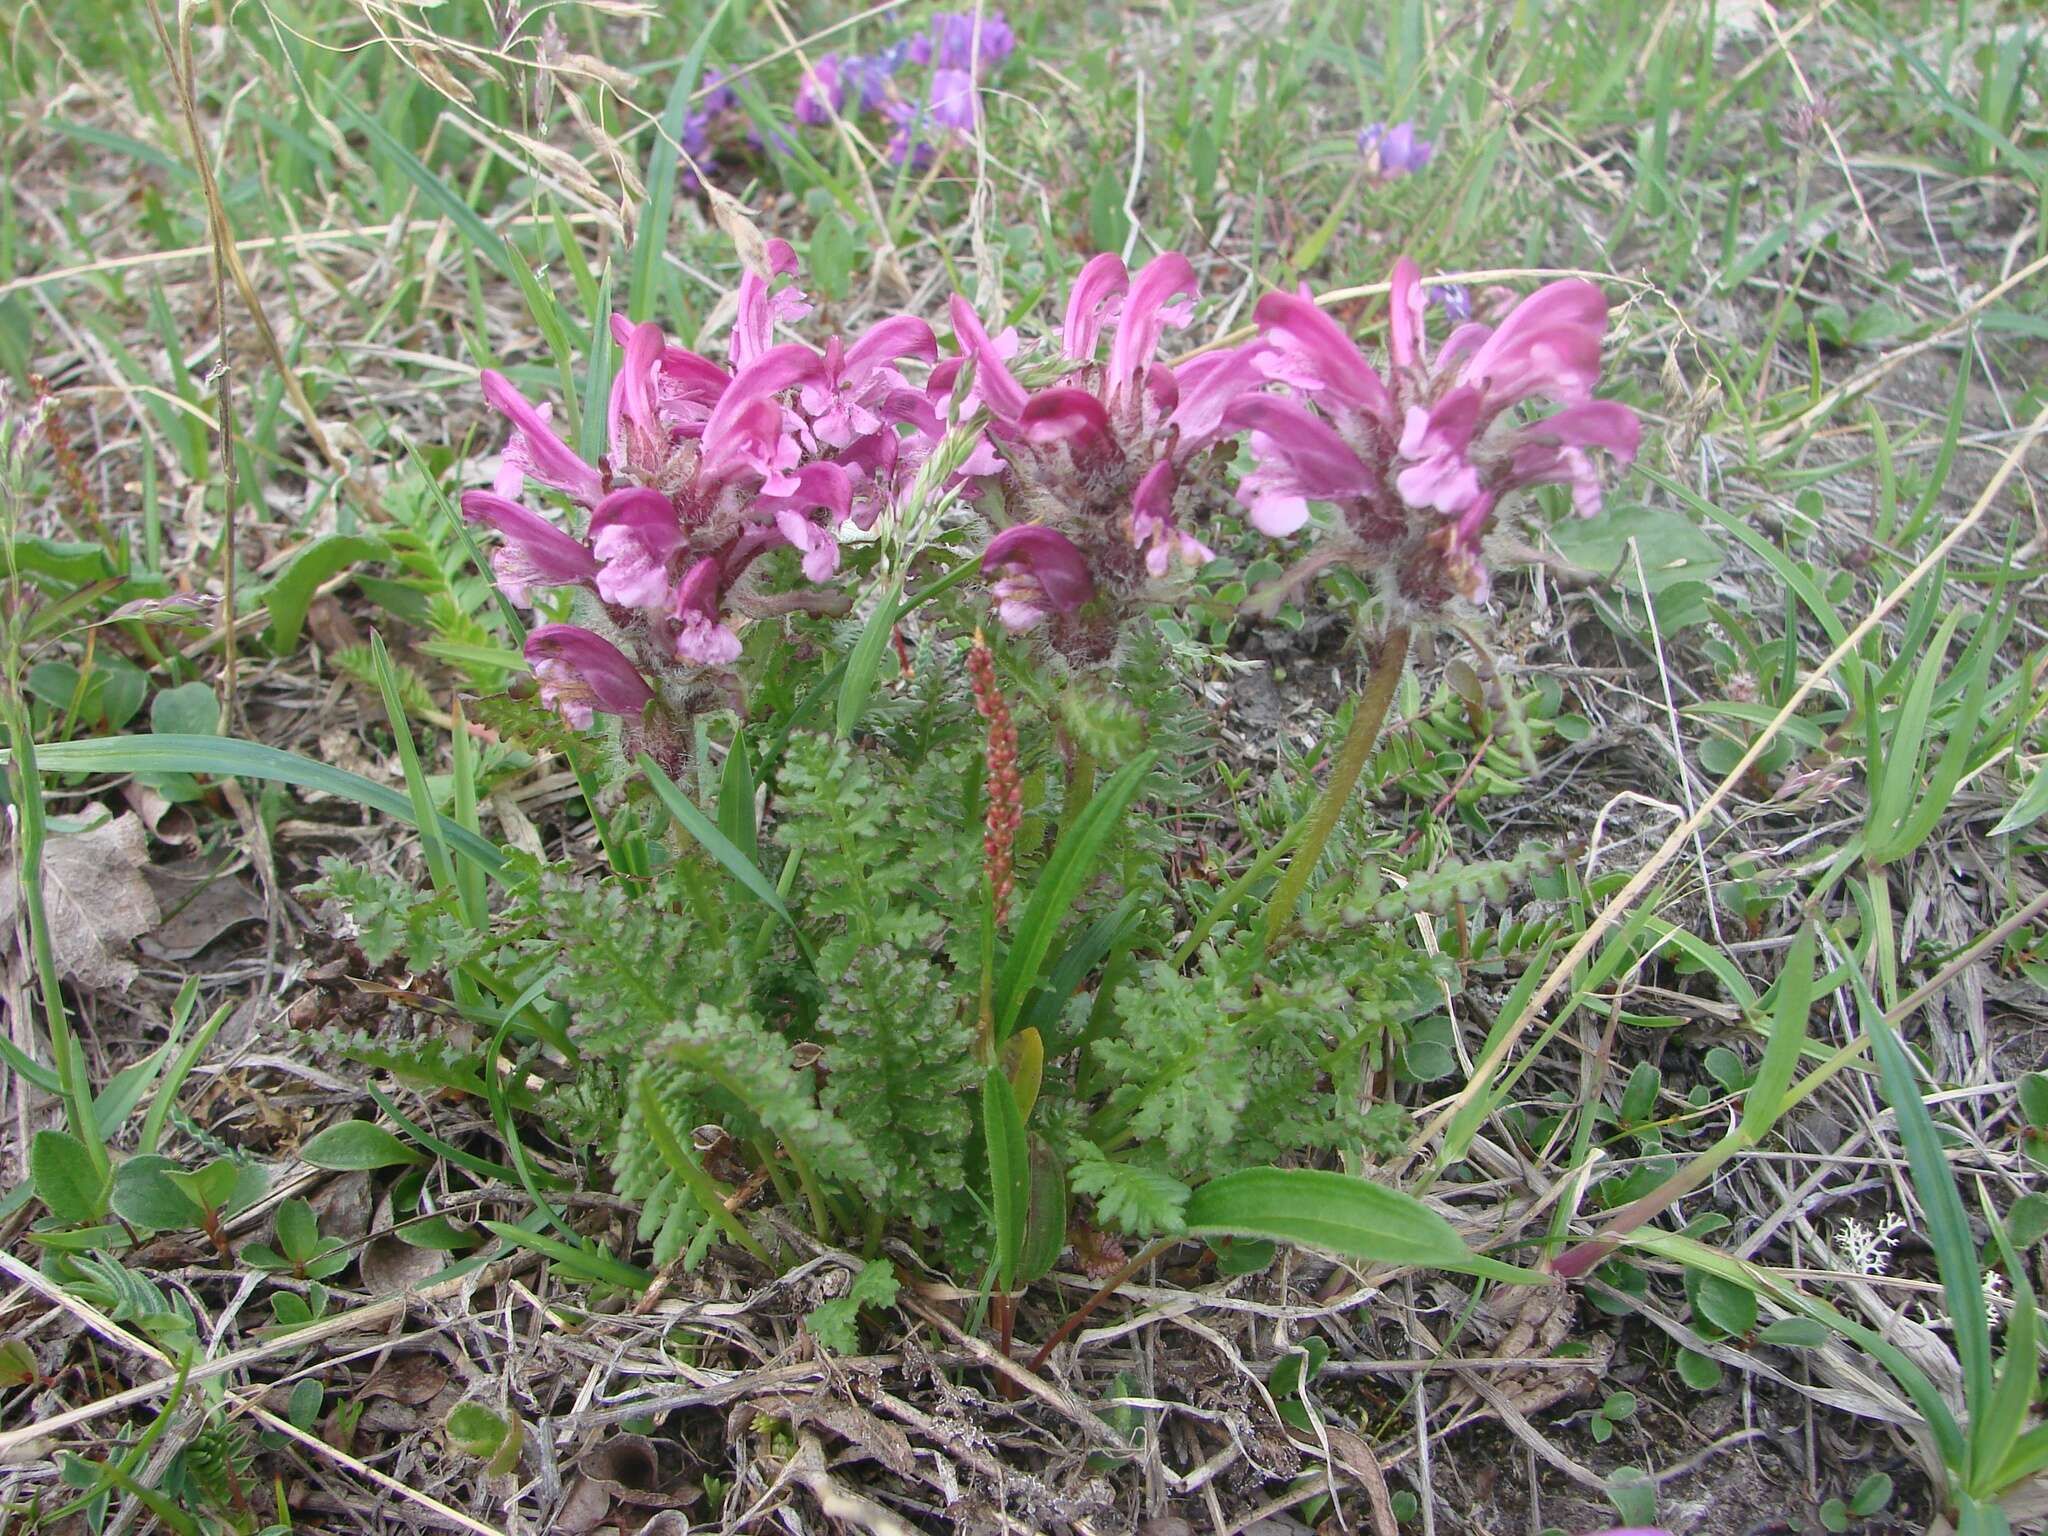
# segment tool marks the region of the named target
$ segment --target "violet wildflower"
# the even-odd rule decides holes
[[[986,12],[940,12],[933,17],[928,36],[921,36],[912,46],[925,54],[918,62],[929,62],[939,70],[967,71],[982,79],[1001,67],[1015,50],[1017,40],[1002,11]]]
[[[1434,142],[1420,139],[1412,122],[1402,121],[1390,127],[1382,122],[1375,122],[1361,129],[1357,137],[1358,150],[1367,163],[1369,173],[1380,181],[1391,181],[1420,172],[1434,155]]]
[[[523,650],[539,685],[542,703],[557,710],[575,729],[588,729],[596,712],[636,718],[656,696],[643,677],[619,648],[588,629],[566,623],[537,627],[528,636]]]
[[[1472,319],[1473,313],[1472,295],[1468,286],[1460,283],[1448,283],[1435,286],[1430,291],[1431,300],[1437,304],[1452,323],[1461,324]]]
[[[803,75],[795,102],[794,113],[798,121],[810,126],[824,126],[844,109],[848,80],[842,72],[839,56],[835,53],[829,53],[817,59]]]
[[[1600,370],[1608,304],[1596,285],[1578,279],[1555,281],[1522,301],[1495,327],[1459,324],[1432,360],[1422,331],[1426,309],[1415,265],[1404,258],[1393,274],[1390,367],[1383,379],[1341,329],[1307,297],[1274,293],[1261,300],[1255,314],[1269,347],[1259,364],[1269,376],[1294,388],[1318,409],[1277,395],[1240,399],[1229,411],[1230,426],[1250,429],[1253,464],[1237,491],[1256,528],[1280,537],[1305,523],[1310,500],[1332,503],[1341,510],[1344,528],[1325,556],[1379,571],[1399,605],[1412,612],[1436,613],[1455,596],[1483,603],[1490,587],[1481,549],[1502,499],[1516,490],[1545,483],[1570,485],[1576,512],[1591,517],[1601,509],[1600,454],[1624,465],[1633,461],[1640,437],[1640,420],[1627,406],[1591,398]],[[1565,407],[1549,416],[1517,425],[1508,412],[1536,398]]]
[[[1074,659],[1100,661],[1114,642],[1117,621],[1177,565],[1198,567],[1212,556],[1182,525],[1193,488],[1182,483],[1192,458],[1225,436],[1228,406],[1262,382],[1252,347],[1205,355],[1174,368],[1156,359],[1163,330],[1191,318],[1196,275],[1184,256],[1169,251],[1132,276],[1115,255],[1099,255],[1082,268],[1070,295],[1062,337],[1067,372],[1050,386],[1028,393],[1008,369],[1002,350],[962,298],[951,301],[961,352],[975,366],[974,388],[991,417],[989,433],[1005,462],[1001,480],[1009,510],[1026,524],[998,535],[984,558],[985,569],[1002,574],[997,586],[998,616],[1013,630],[1047,622],[1054,646]],[[1096,361],[1103,332],[1113,332],[1106,362]]]

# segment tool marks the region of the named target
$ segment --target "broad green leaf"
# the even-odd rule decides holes
[[[314,1167],[335,1171],[372,1170],[391,1166],[423,1164],[428,1160],[388,1130],[370,1121],[350,1120],[328,1127],[303,1145],[299,1152],[303,1160]]]
[[[68,1225],[97,1221],[106,1211],[106,1190],[86,1145],[68,1132],[50,1129],[36,1132],[30,1143],[29,1168],[35,1194],[54,1218]]]
[[[150,1231],[177,1231],[197,1227],[202,1219],[199,1209],[169,1175],[181,1171],[173,1160],[150,1153],[129,1158],[114,1171],[111,1205],[114,1212],[135,1227]]]
[[[1719,541],[1681,513],[1636,502],[1612,501],[1600,517],[1592,519],[1567,518],[1549,530],[1549,536],[1565,556],[1579,566],[1605,574],[1614,573],[1617,583],[1627,591],[1641,592],[1645,584],[1652,596],[1680,582],[1709,582],[1720,569],[1722,557]],[[1642,561],[1641,580],[1627,546],[1633,537]]]
[[[282,655],[295,648],[308,610],[319,587],[353,565],[382,557],[389,551],[383,541],[366,535],[330,534],[317,538],[296,553],[274,580],[261,593],[260,600],[270,617],[270,642],[274,653]]]
[[[1285,1241],[1366,1262],[1443,1269],[1511,1283],[1534,1283],[1536,1274],[1474,1253],[1447,1220],[1408,1194],[1338,1172],[1304,1169],[1255,1168],[1224,1176],[1196,1189],[1186,1205],[1186,1226],[1191,1234],[1241,1236]]]
[[[1023,1241],[1020,1249],[1016,1284],[1029,1285],[1051,1271],[1066,1246],[1069,1221],[1069,1198],[1063,1165],[1055,1149],[1044,1138],[1034,1135],[1029,1138],[1029,1201]]]

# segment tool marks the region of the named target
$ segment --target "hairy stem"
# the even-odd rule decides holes
[[[1305,832],[1275,891],[1266,916],[1264,948],[1270,952],[1282,928],[1291,921],[1308,882],[1335,828],[1369,757],[1387,715],[1405,667],[1410,635],[1406,625],[1397,625],[1388,632],[1365,685],[1358,698],[1351,723],[1327,783],[1304,823]]]

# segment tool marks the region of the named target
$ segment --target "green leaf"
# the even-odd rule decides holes
[[[1919,1091],[1909,1059],[1857,968],[1849,970],[1862,1019],[1879,1067],[1884,1099],[1893,1109],[1945,1292],[1947,1313],[1955,1332],[1957,1356],[1963,1371],[1969,1423],[1981,1424],[1994,1383],[1987,1311],[1977,1253],[1963,1203],[1932,1118]]]
[[[653,319],[657,297],[657,282],[669,244],[669,227],[678,178],[679,146],[691,108],[691,99],[699,81],[706,53],[732,0],[722,0],[700,26],[674,81],[649,152],[645,177],[647,200],[636,227],[626,309],[630,319],[638,323]]]
[[[1646,586],[1652,596],[1681,582],[1709,582],[1720,569],[1722,558],[1720,542],[1681,513],[1631,501],[1610,501],[1600,518],[1567,519],[1550,528],[1549,536],[1566,558],[1580,566],[1604,574],[1613,573],[1621,588],[1640,594]],[[1633,537],[1642,562],[1641,580],[1627,545]]]
[[[1740,1132],[1753,1145],[1761,1140],[1778,1117],[1783,1099],[1791,1086],[1805,1042],[1817,938],[1811,922],[1803,924],[1789,952],[1777,986],[1770,1031],[1762,1063],[1744,1098]]]
[[[849,657],[837,701],[835,724],[837,735],[842,739],[848,739],[864,711],[880,666],[881,659],[895,625],[900,587],[893,582],[881,595]]]
[[[381,164],[398,166],[420,191],[426,201],[455,226],[467,247],[480,255],[508,279],[515,259],[502,238],[478,215],[467,200],[406,147],[376,117],[345,95],[335,98],[337,108],[367,137]]]
[[[1656,1484],[1641,1470],[1631,1467],[1620,1467],[1610,1474],[1606,1489],[1607,1495],[1625,1527],[1649,1527],[1655,1525],[1657,1502]]]
[[[303,1432],[310,1432],[317,1421],[325,1403],[325,1389],[319,1381],[306,1376],[295,1383],[288,1398],[286,1420]]]
[[[1020,1251],[1017,1278],[1018,1285],[1031,1284],[1051,1271],[1066,1246],[1069,1221],[1069,1199],[1064,1167],[1057,1152],[1046,1139],[1035,1135],[1030,1138],[1029,1202],[1023,1243]]]
[[[372,1170],[391,1166],[424,1164],[428,1160],[381,1126],[369,1121],[351,1120],[331,1126],[317,1134],[300,1149],[301,1158],[312,1166],[333,1171]]]
[[[1708,1391],[1720,1384],[1723,1374],[1722,1366],[1709,1356],[1687,1349],[1681,1349],[1677,1354],[1676,1367],[1681,1380],[1695,1391]]]
[[[202,1214],[169,1174],[179,1171],[179,1165],[167,1158],[150,1153],[129,1158],[114,1171],[111,1205],[114,1212],[135,1227],[151,1231],[176,1231],[198,1227]]]
[[[807,958],[811,957],[810,945],[780,895],[755,864],[719,830],[648,754],[641,752],[637,760],[662,803],[687,834],[752,895],[777,915],[791,930]]]
[[[1011,1084],[998,1067],[990,1067],[983,1086],[983,1120],[990,1170],[997,1287],[1006,1292],[1014,1288],[1023,1248],[1030,1197],[1030,1158],[1022,1119]]]
[[[864,1264],[845,1295],[820,1304],[805,1315],[804,1324],[821,1346],[834,1354],[849,1355],[857,1353],[859,1346],[857,1324],[859,1311],[863,1304],[885,1309],[894,1305],[900,1284],[892,1264],[888,1260],[874,1259]]]
[[[31,1141],[29,1163],[31,1180],[36,1196],[58,1221],[73,1225],[97,1221],[106,1211],[106,1192],[87,1146],[66,1131],[47,1129],[36,1132]]]
[[[261,593],[261,601],[270,617],[270,641],[274,654],[286,654],[296,647],[306,615],[319,587],[355,564],[383,557],[389,550],[382,540],[370,536],[338,533],[321,536],[302,548]]]
[[[1156,754],[1148,752],[1125,764],[1093,797],[1058,842],[1034,886],[1030,902],[1020,918],[996,988],[996,1037],[1006,1039],[1059,929],[1078,895],[1095,873],[1097,863]]]
[[[435,890],[444,894],[455,887],[454,868],[430,787],[421,764],[396,673],[380,633],[373,630],[370,642],[376,677],[396,743],[413,811],[412,823],[420,829],[423,848]]]
[[[608,1253],[588,1246],[576,1247],[556,1238],[502,1222],[487,1220],[480,1224],[503,1240],[547,1256],[567,1275],[584,1283],[602,1283],[629,1290],[644,1291],[655,1279],[651,1272],[620,1260]]]
[[[1538,1277],[1531,1272],[1473,1253],[1449,1222],[1411,1195],[1337,1172],[1304,1169],[1252,1168],[1214,1180],[1192,1193],[1185,1210],[1187,1229],[1197,1235],[1234,1235],[1285,1241],[1371,1263],[1443,1269],[1513,1283],[1533,1283]]]
[[[1893,1478],[1879,1471],[1866,1476],[1859,1484],[1849,1502],[1850,1513],[1862,1518],[1869,1518],[1881,1512],[1890,1501],[1894,1490]]]
[[[283,750],[233,738],[177,735],[130,735],[37,745],[36,758],[41,769],[69,773],[196,773],[222,777],[243,777],[282,783],[339,796],[413,825],[414,809],[408,797],[364,777]],[[449,845],[496,875],[504,870],[506,856],[490,842],[442,817],[440,828]]]
[[[449,1413],[445,1422],[445,1432],[452,1448],[463,1454],[487,1460],[496,1453],[507,1437],[508,1427],[505,1420],[482,1404],[471,1401],[457,1404]]]
[[[222,1212],[228,1207],[234,1193],[238,1175],[237,1165],[229,1158],[216,1159],[193,1172],[178,1169],[167,1171],[165,1177],[178,1187],[199,1210],[206,1213]]]
[[[1696,1312],[1722,1334],[1732,1338],[1745,1338],[1756,1324],[1758,1310],[1756,1297],[1747,1287],[1715,1275],[1702,1274],[1697,1276],[1694,1306]]]
[[[2023,1116],[2031,1127],[2040,1130],[2048,1130],[2048,1073],[2030,1072],[2019,1078],[2018,1097]]]
[[[1651,1118],[1662,1084],[1661,1071],[1651,1062],[1639,1062],[1632,1071],[1618,1111],[1620,1122],[1625,1126],[1639,1125]]]
[[[826,297],[837,300],[847,295],[857,251],[852,231],[837,210],[829,209],[818,220],[809,243],[807,268],[812,286]]]
[[[301,1198],[292,1198],[281,1203],[274,1216],[274,1227],[279,1249],[294,1262],[303,1262],[318,1255],[321,1243],[317,1219],[309,1202]]]
[[[1763,1328],[1757,1336],[1760,1342],[1786,1348],[1817,1348],[1823,1346],[1833,1335],[1822,1323],[1806,1318],[1788,1317],[1774,1321]]]

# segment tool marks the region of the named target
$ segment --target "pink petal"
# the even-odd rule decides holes
[[[973,390],[998,421],[1014,421],[1024,411],[1027,396],[1005,365],[1003,356],[970,305],[956,293],[951,299],[950,306],[956,341],[960,349],[974,365]]]
[[[1077,547],[1062,534],[1038,524],[1016,525],[997,534],[985,549],[981,564],[985,574],[1003,570],[1032,577],[1050,605],[1061,613],[1075,613],[1095,596],[1095,584],[1086,560]]]
[[[1301,296],[1277,293],[1261,298],[1254,314],[1269,346],[1257,358],[1267,376],[1323,399],[1325,404],[1369,416],[1384,431],[1390,431],[1394,418],[1392,401],[1384,381],[1340,326],[1311,301]]]
[[[1112,392],[1126,392],[1155,355],[1165,325],[1185,325],[1191,317],[1198,280],[1186,256],[1170,250],[1154,258],[1132,281],[1111,347],[1108,374]],[[1186,296],[1177,304],[1167,302],[1176,295]]]
[[[482,389],[488,403],[511,422],[523,452],[525,467],[536,481],[586,503],[594,502],[602,492],[602,480],[598,472],[567,447],[551,428],[547,417],[534,408],[501,372],[485,369],[481,376]]]
[[[1063,329],[1063,353],[1070,359],[1084,362],[1093,361],[1100,333],[1129,287],[1128,273],[1122,260],[1114,254],[1102,253],[1091,259],[1078,274],[1070,294]]]

